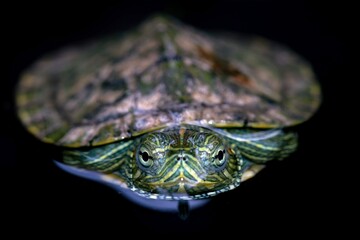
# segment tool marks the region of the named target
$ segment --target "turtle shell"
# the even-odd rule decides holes
[[[37,137],[46,142],[69,147],[94,146],[131,137],[166,126],[183,123],[193,123],[218,127],[241,127],[246,126],[258,128],[286,127],[298,124],[310,118],[319,106],[320,100],[320,88],[308,63],[288,48],[259,37],[243,37],[230,34],[221,34],[213,35],[193,28],[171,18],[158,16],[150,18],[135,29],[124,34],[110,36],[80,45],[66,48],[45,56],[31,66],[22,74],[17,90],[17,100],[18,114],[26,128]]]

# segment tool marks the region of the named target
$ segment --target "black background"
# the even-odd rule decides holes
[[[263,233],[288,236],[307,235],[314,229],[319,235],[334,230],[329,226],[342,220],[333,216],[341,211],[333,199],[340,195],[339,170],[350,166],[339,148],[339,133],[351,119],[344,112],[346,105],[342,102],[351,91],[347,88],[355,78],[350,72],[353,62],[349,61],[353,48],[351,44],[356,27],[353,7],[344,2],[316,1],[273,1],[249,0],[245,1],[159,1],[119,1],[115,4],[106,4],[101,2],[87,3],[83,5],[58,1],[39,4],[13,4],[3,7],[2,24],[1,81],[1,130],[0,135],[1,163],[2,209],[7,223],[17,229],[40,233],[47,229],[54,233],[76,231],[82,233],[115,233],[120,239],[125,231],[131,235],[148,234],[170,231],[180,233],[196,231],[211,235],[224,232],[239,234],[249,232],[255,235]],[[298,128],[300,140],[299,150],[285,161],[272,163],[255,178],[244,183],[237,189],[216,197],[206,206],[192,212],[187,220],[182,220],[175,214],[166,214],[145,209],[128,201],[110,188],[66,173],[54,166],[50,158],[55,150],[33,138],[22,127],[15,116],[13,93],[20,72],[44,53],[74,42],[133,28],[151,14],[160,12],[171,14],[184,22],[205,30],[230,30],[236,32],[257,34],[287,45],[310,62],[322,86],[323,94],[323,103],[315,116]]]

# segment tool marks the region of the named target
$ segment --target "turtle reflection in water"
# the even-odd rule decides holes
[[[29,131],[43,141],[63,148],[62,166],[73,172],[91,172],[103,181],[132,191],[145,198],[160,200],[176,200],[184,204],[189,200],[205,199],[238,187],[241,182],[252,177],[270,160],[283,159],[296,149],[297,139],[295,132],[288,131],[286,127],[293,126],[308,120],[318,108],[321,96],[320,88],[309,65],[302,59],[287,48],[259,37],[236,37],[230,34],[214,35],[197,30],[169,17],[156,16],[148,19],[134,30],[122,35],[111,36],[81,45],[64,49],[42,58],[23,73],[17,88],[17,105],[19,118]]]

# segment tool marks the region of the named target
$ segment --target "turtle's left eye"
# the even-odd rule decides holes
[[[226,151],[222,150],[219,150],[218,155],[216,156],[219,161],[223,160],[224,158],[224,152]]]
[[[226,160],[226,151],[224,149],[220,149],[214,157],[214,162],[216,166],[222,166]]]

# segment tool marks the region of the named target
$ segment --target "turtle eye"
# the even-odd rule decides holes
[[[219,150],[218,155],[216,156],[219,161],[223,160],[224,156],[224,150]]]
[[[221,149],[221,151],[220,149],[214,157],[214,161],[215,165],[220,166],[222,166],[224,163],[226,159],[226,153],[224,149]]]
[[[142,159],[144,162],[148,162],[149,158],[149,156],[147,152],[140,152],[139,154],[141,155]]]
[[[138,154],[138,159],[141,165],[145,167],[149,167],[152,163],[152,161],[153,157],[149,155],[147,151],[139,151]]]

